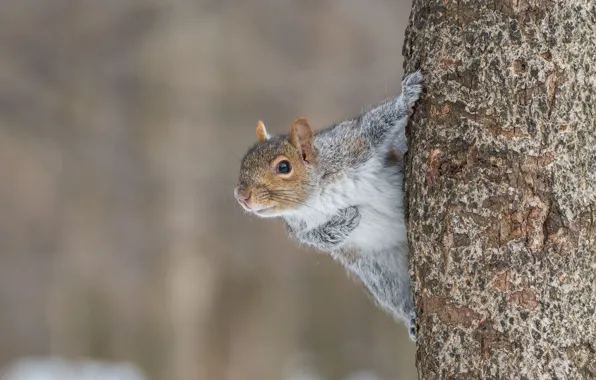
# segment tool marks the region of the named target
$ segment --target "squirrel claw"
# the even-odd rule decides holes
[[[422,92],[424,79],[420,70],[406,76],[402,82],[402,95],[405,103],[408,107],[408,115],[411,115],[413,112],[413,108],[415,104],[419,98]]]
[[[414,342],[418,341],[417,340],[416,329],[416,320],[417,319],[414,318],[410,319],[408,329],[410,339]]]

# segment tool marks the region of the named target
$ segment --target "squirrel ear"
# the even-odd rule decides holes
[[[257,138],[259,142],[266,140],[267,140],[271,137],[270,136],[267,132],[265,126],[262,121],[259,120],[258,123],[256,130],[256,132]]]
[[[306,118],[300,118],[295,120],[291,128],[289,140],[292,145],[298,149],[299,149],[302,154],[303,159],[308,162],[312,159],[314,155],[313,142],[313,133],[311,128]]]

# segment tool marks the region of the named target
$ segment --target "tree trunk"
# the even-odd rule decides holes
[[[410,144],[407,160],[407,210],[412,276],[418,315],[417,368],[421,379],[596,379],[596,9],[593,0],[414,0],[404,48],[406,73],[420,67],[426,76],[427,91],[417,108],[408,132]]]

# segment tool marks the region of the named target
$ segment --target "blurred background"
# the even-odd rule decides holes
[[[1,380],[45,379],[302,380],[377,380],[414,378],[414,345],[408,341],[406,329],[375,308],[357,283],[327,256],[301,248],[287,238],[281,221],[256,219],[243,213],[232,196],[242,155],[255,140],[255,126],[261,118],[271,134],[286,133],[295,117],[308,116],[315,129],[357,114],[363,107],[399,93],[402,70],[401,47],[410,9],[410,0],[249,0],[1,0],[0,7],[0,366]],[[86,378],[81,366],[90,366],[104,374]]]

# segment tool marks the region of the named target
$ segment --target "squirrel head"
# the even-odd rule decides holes
[[[261,217],[277,217],[288,213],[295,209],[305,202],[308,197],[311,186],[312,171],[316,160],[316,154],[313,143],[314,134],[306,118],[301,118],[294,121],[289,134],[271,137],[267,132],[263,123],[259,120],[256,131],[258,141],[246,154],[242,160],[238,185],[234,190],[235,197],[242,207],[247,211]]]

